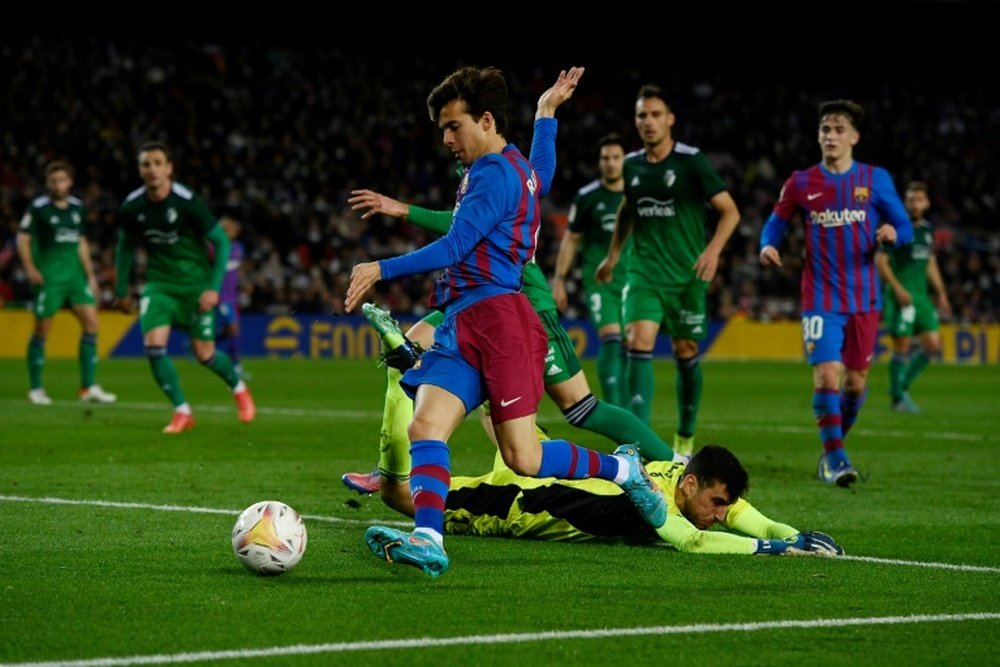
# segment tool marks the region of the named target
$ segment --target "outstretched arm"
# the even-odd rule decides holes
[[[556,109],[570,98],[584,72],[584,68],[575,67],[561,71],[555,84],[543,93],[539,98],[536,113],[534,131],[529,159],[539,180],[539,196],[544,196],[548,193],[554,176],[556,165],[555,145],[557,124],[554,118]]]

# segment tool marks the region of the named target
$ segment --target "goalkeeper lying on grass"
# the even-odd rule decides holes
[[[645,467],[652,478],[663,490],[668,506],[667,521],[655,531],[644,522],[630,501],[615,484],[596,479],[573,481],[521,477],[505,467],[498,454],[492,471],[480,477],[453,477],[446,501],[445,528],[447,533],[566,541],[623,540],[637,542],[664,541],[681,551],[694,553],[843,555],[844,551],[830,536],[817,532],[804,532],[767,518],[741,497],[748,487],[748,474],[735,456],[725,447],[708,445],[700,449],[687,464],[661,461],[648,462]]]

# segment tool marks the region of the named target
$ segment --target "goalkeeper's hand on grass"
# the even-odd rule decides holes
[[[789,544],[787,551],[791,554],[803,555],[836,556],[844,555],[844,550],[830,535],[817,531],[804,531],[795,536]]]
[[[776,540],[758,539],[755,554],[772,555],[788,554],[793,555],[807,555],[838,556],[844,554],[844,550],[827,534],[816,531],[806,531],[795,535],[785,540]]]

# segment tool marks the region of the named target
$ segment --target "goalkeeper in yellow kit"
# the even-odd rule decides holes
[[[450,534],[508,537],[557,541],[623,541],[641,543],[662,540],[682,552],[728,554],[794,554],[843,555],[843,549],[827,534],[803,530],[769,519],[742,497],[748,486],[748,474],[732,452],[718,445],[705,445],[687,462],[650,461],[644,465],[651,478],[663,491],[667,506],[667,521],[655,530],[647,524],[616,485],[597,479],[568,481],[551,478],[530,478],[517,475],[504,465],[498,454],[491,472],[477,477],[453,476],[446,500],[445,531]]]

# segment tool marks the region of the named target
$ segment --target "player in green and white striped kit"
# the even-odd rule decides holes
[[[52,327],[52,318],[65,302],[69,303],[83,330],[79,345],[79,356],[81,375],[79,398],[84,401],[104,403],[114,402],[117,396],[103,390],[95,381],[97,360],[97,338],[99,327],[96,304],[98,288],[91,261],[89,244],[86,237],[86,211],[82,201],[71,195],[74,173],[71,165],[63,161],[53,161],[44,169],[48,194],[35,198],[22,218],[17,238],[17,250],[33,291],[32,307],[35,317],[35,326],[27,351],[30,390],[27,398],[36,405],[48,405],[52,403],[42,384],[46,338]]]
[[[649,423],[654,385],[652,353],[661,324],[671,338],[678,371],[676,382],[679,422],[673,448],[679,454],[691,454],[702,387],[698,342],[707,335],[706,296],[708,285],[715,275],[721,251],[739,223],[739,212],[723,181],[700,149],[675,141],[670,133],[676,119],[661,88],[646,84],[637,94],[635,122],[645,148],[626,157],[623,174],[625,193],[608,254],[597,270],[598,283],[610,282],[628,238],[634,234],[623,299],[628,350],[626,366],[627,390],[631,411]],[[720,216],[712,241],[705,245],[706,202],[710,203]]]
[[[121,207],[121,227],[116,255],[117,282],[115,291],[122,311],[131,312],[129,282],[135,245],[144,244],[147,252],[146,282],[140,299],[140,323],[153,377],[174,406],[174,416],[163,432],[175,434],[193,427],[195,423],[191,408],[183,394],[176,369],[166,352],[171,327],[179,327],[190,334],[194,353],[199,362],[220,377],[232,391],[241,421],[249,422],[254,419],[256,408],[245,382],[238,376],[231,358],[215,347],[215,310],[230,251],[229,239],[200,196],[187,187],[172,180],[173,164],[169,150],[163,143],[151,142],[140,147],[139,170],[145,185],[127,196]],[[215,258],[210,261],[207,243],[214,245]]]
[[[880,251],[876,257],[876,265],[885,284],[883,292],[883,321],[893,341],[892,357],[889,364],[890,392],[893,411],[912,413],[920,411],[907,392],[910,386],[930,362],[930,357],[938,355],[941,351],[940,326],[938,315],[928,289],[929,284],[934,290],[934,297],[940,310],[948,317],[951,313],[951,307],[933,251],[933,232],[930,224],[924,217],[930,206],[926,183],[914,181],[907,186],[904,203],[914,227],[914,241],[904,246]],[[911,340],[914,335],[919,336],[921,350],[911,355]]]

